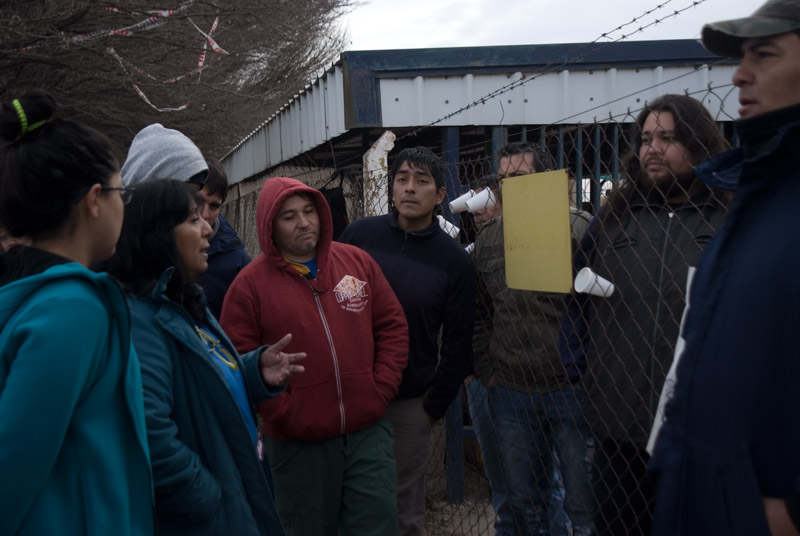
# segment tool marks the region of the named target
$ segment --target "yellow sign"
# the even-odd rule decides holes
[[[502,191],[505,255],[506,283],[509,288],[537,291],[569,293],[572,286],[572,277],[568,177],[564,169],[555,171],[505,178],[502,182]]]

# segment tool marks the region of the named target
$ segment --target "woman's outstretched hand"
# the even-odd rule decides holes
[[[286,353],[281,351],[292,341],[292,334],[287,334],[277,342],[262,352],[259,358],[259,365],[262,379],[267,386],[274,387],[283,387],[294,374],[304,372],[304,366],[295,364],[306,358],[307,354],[305,352],[293,353]]]

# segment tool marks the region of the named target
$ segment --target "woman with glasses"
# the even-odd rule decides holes
[[[103,191],[118,191],[122,200],[122,203],[126,205],[129,204],[133,197],[134,187],[117,187],[107,186],[102,188]]]
[[[150,179],[137,184],[136,195],[128,207],[117,251],[104,267],[122,282],[129,296],[134,344],[141,363],[147,430],[153,468],[158,534],[259,535],[284,535],[267,478],[263,472],[257,450],[256,423],[251,405],[280,394],[291,376],[304,368],[296,363],[306,355],[281,353],[292,337],[288,335],[267,349],[263,348],[240,356],[206,306],[204,293],[195,281],[207,268],[209,241],[213,230],[201,216],[203,200],[192,186],[176,179]]]
[[[80,123],[55,117],[56,103],[44,92],[32,92],[0,106],[0,225],[10,237],[23,237],[3,242],[10,248],[0,256],[0,534],[145,535],[154,532],[152,481],[147,447],[139,363],[131,347],[130,319],[124,295],[108,274],[93,273],[87,266],[113,255],[123,221],[123,198],[131,194],[122,188],[118,162],[109,139]]]

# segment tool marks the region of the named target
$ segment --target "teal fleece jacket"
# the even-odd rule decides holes
[[[195,323],[186,310],[163,295],[173,271],[170,267],[149,294],[144,296],[129,295],[134,343],[141,363],[147,431],[152,461],[159,535],[195,535],[279,536],[285,534],[277,513],[271,488],[263,471],[244,418],[218,366],[195,330]],[[206,308],[206,325],[235,358],[243,375],[249,400],[254,404],[278,395],[283,389],[270,390],[262,382],[257,360],[264,347],[240,356],[211,313]]]
[[[96,274],[76,263],[56,265],[39,274],[23,278],[0,287],[0,534],[119,535],[146,535],[154,532],[152,481],[147,448],[139,363],[131,347],[129,314],[122,291],[106,274]]]

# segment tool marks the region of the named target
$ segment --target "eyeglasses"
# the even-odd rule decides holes
[[[128,204],[132,200],[135,189],[134,187],[116,187],[102,186],[100,191],[119,191],[123,204]]]

